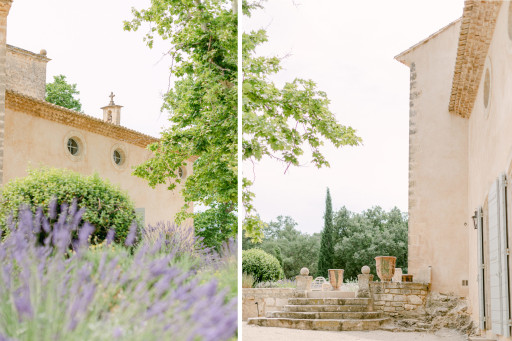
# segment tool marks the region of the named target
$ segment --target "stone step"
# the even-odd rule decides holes
[[[468,339],[468,341],[497,341],[497,339],[495,338],[490,338],[478,336],[470,336]]]
[[[276,327],[297,329],[310,330],[341,331],[362,331],[379,329],[382,324],[390,320],[389,318],[369,319],[360,320],[356,319],[313,319],[315,320],[307,319],[270,318],[248,318],[248,324],[270,327]]]
[[[370,299],[366,298],[290,298],[287,302],[291,305],[368,305]]]
[[[287,305],[282,308],[286,312],[364,312],[368,311],[368,306],[364,305]]]
[[[341,291],[308,291],[305,297],[310,298],[355,298],[355,292]]]
[[[271,318],[281,318],[304,319],[364,319],[375,319],[382,318],[382,313],[378,312],[284,312],[279,311],[275,312],[269,312],[266,317]]]

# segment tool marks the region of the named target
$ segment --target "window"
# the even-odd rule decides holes
[[[178,176],[181,180],[184,176],[184,172],[183,168],[179,167],[178,170]]]
[[[124,170],[127,166],[128,154],[127,150],[123,144],[117,143],[112,146],[110,150],[110,158],[113,166],[118,170]]]
[[[67,142],[67,148],[71,155],[76,156],[79,154],[80,148],[78,142],[73,138],[69,138]]]
[[[72,161],[77,162],[83,161],[86,155],[87,149],[84,136],[78,131],[69,131],[64,137],[62,142],[62,146],[64,154]]]
[[[121,165],[123,162],[123,158],[119,150],[115,150],[113,154],[113,157],[114,161],[117,165]]]

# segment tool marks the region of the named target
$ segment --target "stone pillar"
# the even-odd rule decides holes
[[[3,184],[4,141],[5,131],[5,117],[6,107],[5,103],[6,91],[6,85],[7,81],[6,76],[6,55],[7,49],[6,45],[7,23],[8,14],[12,4],[12,0],[0,0],[0,184]]]
[[[310,291],[311,289],[311,285],[313,278],[312,276],[308,276],[310,271],[306,268],[302,268],[300,272],[300,275],[296,276],[296,280],[297,290],[304,291]]]
[[[370,298],[370,290],[369,283],[373,281],[373,276],[370,272],[370,268],[367,266],[363,266],[361,270],[362,274],[358,275],[358,287],[357,297],[360,298]]]

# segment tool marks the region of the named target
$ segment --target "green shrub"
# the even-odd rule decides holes
[[[273,256],[260,249],[253,249],[242,251],[242,272],[252,275],[256,282],[267,281],[273,281],[278,280],[284,276],[283,271],[277,259]]]
[[[42,207],[44,214],[48,214],[50,203],[56,199],[58,212],[62,204],[66,203],[70,206],[75,198],[79,209],[85,206],[85,212],[82,219],[96,227],[91,239],[92,243],[104,241],[110,227],[115,230],[115,242],[122,242],[126,239],[131,223],[137,219],[134,206],[127,194],[109,182],[102,179],[96,174],[87,177],[68,170],[44,168],[29,170],[26,177],[12,180],[4,186],[1,193],[0,208],[0,226],[5,227],[7,218],[12,214],[16,219],[20,205],[27,204],[34,214],[38,207]]]
[[[255,281],[253,276],[252,274],[248,274],[244,272],[243,274],[242,272],[242,288],[252,288],[254,284]]]

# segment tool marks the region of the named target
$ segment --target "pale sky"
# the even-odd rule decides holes
[[[330,109],[335,113],[340,123],[352,126],[363,139],[363,146],[338,149],[326,144],[324,151],[332,167],[319,170],[310,164],[299,168],[291,168],[283,175],[286,166],[274,161],[266,160],[257,165],[254,171],[256,177],[253,189],[256,195],[255,206],[263,220],[267,222],[281,215],[288,215],[298,222],[298,229],[309,233],[320,232],[323,227],[326,187],[330,188],[334,211],[343,206],[357,212],[378,205],[388,210],[397,205],[402,211],[407,211],[408,167],[409,68],[394,60],[395,56],[460,17],[463,9],[463,0],[440,0],[418,1],[413,0],[363,1],[329,0],[272,0],[264,3],[264,9],[253,13],[250,19],[244,18],[244,31],[265,27],[270,40],[257,51],[262,55],[289,56],[282,63],[284,69],[274,80],[280,85],[297,77],[315,80],[319,89],[326,92],[331,101]],[[252,179],[253,167],[244,164],[244,173]]]
[[[151,51],[141,39],[147,27],[136,33],[123,31],[123,20],[131,19],[131,7],[140,9],[149,7],[150,0],[95,0],[81,1],[59,0],[14,0],[8,17],[7,36],[7,43],[37,53],[42,49],[46,49],[48,57],[52,59],[47,66],[47,82],[53,81],[53,75],[65,74],[69,83],[76,83],[80,93],[79,98],[82,104],[82,109],[86,114],[102,119],[101,107],[109,103],[111,90],[116,95],[114,99],[116,104],[123,106],[120,125],[157,137],[163,126],[167,124],[167,115],[159,112],[162,102],[162,93],[167,92],[169,73],[169,59],[161,60],[165,46],[159,44]]]

